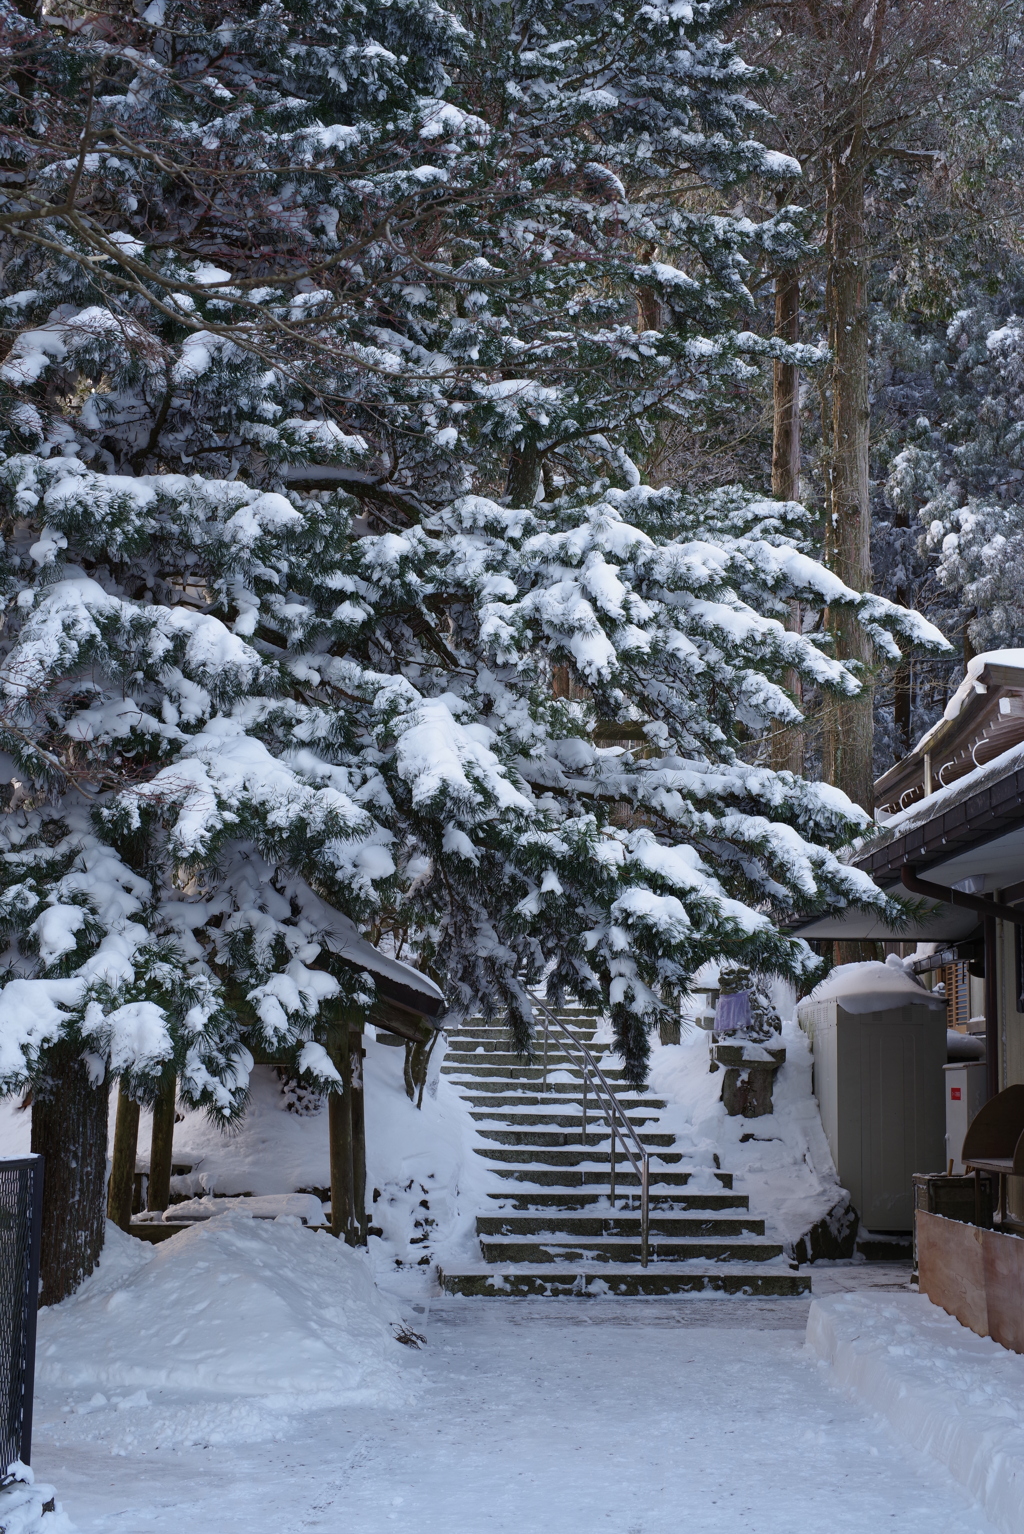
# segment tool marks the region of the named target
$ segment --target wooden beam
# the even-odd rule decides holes
[[[172,1166],[176,1094],[176,1075],[171,1073],[162,1085],[160,1093],[153,1105],[153,1113],[150,1168],[147,1196],[147,1209],[151,1211],[164,1211],[170,1202],[170,1185]]]
[[[327,1051],[342,1080],[342,1091],[329,1093],[328,1100],[331,1197],[331,1233],[355,1245],[352,1239],[355,1183],[353,1155],[350,1031],[344,1020],[329,1025],[326,1045]]]
[[[119,1089],[116,1117],[112,1165],[108,1189],[108,1218],[125,1231],[131,1224],[140,1105],[128,1096],[122,1083]]]
[[[366,1208],[366,1152],[365,1127],[364,1064],[365,1053],[361,1029],[350,1029],[349,1052],[351,1066],[350,1111],[353,1175],[351,1210],[351,1235],[350,1244],[365,1246],[367,1242],[368,1220]]]

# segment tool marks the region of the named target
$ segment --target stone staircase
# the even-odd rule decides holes
[[[510,1051],[504,1023],[475,1020],[450,1035],[442,1069],[469,1104],[493,1185],[476,1221],[482,1259],[479,1264],[442,1265],[438,1274],[444,1292],[469,1295],[663,1295],[713,1291],[733,1295],[786,1296],[809,1292],[810,1278],[791,1269],[780,1244],[765,1240],[763,1220],[749,1215],[747,1198],[732,1191],[732,1174],[716,1169],[717,1191],[686,1191],[691,1178],[672,1136],[652,1127],[663,1104],[647,1091],[627,1087],[609,1046],[593,1042],[599,1014],[578,1009],[561,1012],[560,1018],[590,1048],[650,1156],[649,1264],[641,1268],[639,1180],[619,1146],[616,1162],[616,1202],[610,1204],[610,1135],[590,1096],[586,1137],[582,1132],[582,1072],[559,1047],[554,1030],[549,1042],[547,1086],[541,1061],[528,1066]]]

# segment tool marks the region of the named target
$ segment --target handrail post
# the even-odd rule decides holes
[[[587,1087],[588,1079],[586,1061],[584,1060],[582,1073],[583,1077],[582,1096],[582,1136],[585,1150],[586,1146],[587,1126]]]
[[[614,1118],[610,1112],[607,1117],[607,1121],[610,1131],[610,1205],[615,1208],[615,1183],[616,1165],[615,1146],[616,1134]]]
[[[646,1268],[648,1264],[649,1242],[649,1156],[645,1153],[642,1159],[641,1170],[641,1267]]]
[[[548,1082],[548,1048],[549,1026],[547,1015],[545,1013],[544,1024],[544,1043],[543,1066],[543,1087],[546,1092]]]

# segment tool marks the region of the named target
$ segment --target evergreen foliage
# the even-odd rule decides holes
[[[747,70],[719,34],[728,6],[536,4],[450,14],[427,0],[218,9],[157,0],[140,16],[41,22],[4,7],[2,42],[17,89],[4,102],[6,304],[2,685],[0,747],[10,760],[1,868],[9,977],[0,999],[0,1087],[45,1074],[49,1050],[68,1040],[145,1097],[173,1059],[185,1097],[230,1118],[242,1102],[252,1044],[328,1092],[338,1081],[324,1049],[325,1006],[368,1007],[374,984],[344,957],[358,926],[440,977],[455,1013],[507,1008],[516,1045],[530,1047],[530,984],[609,1004],[630,1076],[643,1077],[649,1024],[703,962],[724,954],[766,972],[803,975],[813,959],[775,923],[795,910],[883,898],[832,851],[865,821],[840,793],[746,762],[751,737],[798,712],[782,680],[796,674],[842,698],[860,684],[820,634],[789,634],[782,624],[791,600],[853,611],[884,654],[945,643],[917,614],[846,587],[808,556],[804,510],[727,491],[700,500],[643,485],[633,457],[666,415],[701,424],[778,344],[736,329],[749,259],[800,247],[792,208],[760,224],[724,212],[723,191],[750,174],[784,183],[797,167],[748,138]]]

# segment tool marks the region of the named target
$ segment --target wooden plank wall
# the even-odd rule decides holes
[[[919,1289],[933,1302],[978,1335],[989,1336],[1008,1349],[1024,1354],[1024,1239],[955,1221],[919,1209],[916,1213]]]

